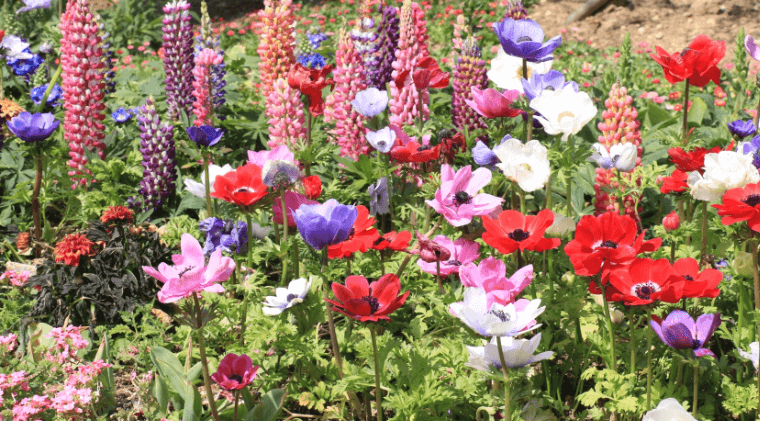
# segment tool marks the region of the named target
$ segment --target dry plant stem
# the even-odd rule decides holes
[[[604,313],[606,320],[610,338],[610,344],[612,356],[612,369],[617,372],[617,364],[615,346],[615,338],[610,314],[607,300],[606,296],[606,292],[600,275],[597,279],[598,285],[600,287],[601,293],[603,300],[603,307]]]
[[[502,372],[504,376],[505,402],[505,409],[504,420],[511,420],[512,418],[510,396],[510,392],[509,377],[503,350],[502,346],[501,337],[497,336],[497,344],[499,356],[501,364]]]
[[[684,145],[688,140],[688,109],[689,89],[690,85],[688,77],[685,81],[684,98],[683,107],[682,112],[683,110],[683,118],[682,137]]]
[[[752,251],[753,271],[754,293],[755,306],[756,310],[760,309],[760,274],[758,270],[758,241],[754,240],[752,243]],[[757,415],[760,419],[760,374],[758,374],[757,384],[758,392],[758,413]],[[757,337],[760,338],[760,323],[757,326]]]
[[[41,187],[43,172],[43,167],[42,150],[38,145],[35,157],[36,165],[36,172],[33,190],[32,199],[34,227],[34,237],[37,242],[41,241],[42,229],[41,211],[40,207],[39,196]]]
[[[285,198],[285,191],[282,189],[280,198],[281,200],[281,207],[283,219],[283,236],[280,245],[282,250],[283,245],[287,246],[288,234],[288,226],[286,210],[287,210]],[[287,277],[288,255],[286,252],[282,257],[282,265],[281,284],[283,287],[287,286]]]
[[[692,415],[695,419],[697,417],[698,407],[698,385],[699,365],[698,360],[695,359],[693,363],[694,370],[693,389],[693,406]]]
[[[205,188],[205,194],[206,206],[207,214],[209,218],[213,216],[211,204],[210,189],[210,176],[209,171],[210,161],[210,157],[208,154],[204,154],[204,166]]]
[[[651,326],[646,326],[647,332],[647,403],[646,410],[650,411],[652,407],[651,404],[651,395],[652,373],[652,330]],[[647,307],[647,325],[649,324],[649,320],[651,320],[651,309]]]
[[[380,387],[380,367],[376,341],[376,334],[374,326],[370,328],[373,351],[374,356],[375,380],[375,393],[376,397],[377,419],[379,421],[383,421],[383,413],[381,404],[382,396],[382,391]]]
[[[329,298],[328,293],[329,288],[325,271],[327,265],[328,253],[328,249],[326,246],[322,252],[322,269],[321,273],[324,281],[323,290],[323,297],[325,305],[325,308],[328,319],[328,323],[331,340],[331,344],[335,361],[338,371],[339,378],[343,379],[342,360],[335,331],[334,319],[330,305],[326,300]]]
[[[202,370],[206,392],[213,418],[216,421],[220,420],[213,394],[211,387],[211,378],[210,380],[208,365],[205,348],[205,340],[203,335],[202,316],[200,302],[197,293],[193,293],[193,296],[195,304],[198,341],[202,367]]]
[[[707,203],[705,200],[702,204],[702,219],[701,232],[702,236],[701,243],[701,259],[700,263],[705,265],[706,261],[707,241],[708,226],[707,228]]]

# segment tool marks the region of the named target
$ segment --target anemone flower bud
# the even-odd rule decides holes
[[[662,221],[663,226],[667,232],[677,230],[680,226],[680,219],[678,215],[675,211],[673,211],[664,217]]]
[[[501,92],[495,89],[480,89],[471,86],[472,100],[464,100],[468,105],[474,109],[477,113],[486,118],[509,117],[515,117],[520,115],[520,110],[509,107],[520,95],[519,91],[513,90],[508,90]]]

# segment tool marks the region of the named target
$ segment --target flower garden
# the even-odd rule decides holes
[[[757,254],[760,243],[760,47],[742,29],[732,41],[698,35],[678,53],[644,43],[599,51],[567,29],[544,28],[530,17],[531,2],[472,0],[463,4],[439,0],[386,2],[349,0],[319,4],[264,0],[264,8],[238,22],[212,21],[204,1],[198,14],[183,0],[163,4],[125,0],[100,11],[86,0],[14,0],[0,5],[0,122],[0,264],[0,420],[362,420],[753,420],[760,414],[760,277]]]

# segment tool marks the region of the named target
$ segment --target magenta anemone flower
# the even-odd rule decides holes
[[[255,379],[259,366],[253,366],[251,358],[244,354],[239,356],[233,353],[229,353],[221,360],[217,371],[210,377],[225,390],[238,390],[242,389],[248,385]]]
[[[235,267],[234,261],[227,257],[222,257],[222,250],[218,249],[212,253],[206,267],[203,250],[197,240],[189,234],[183,234],[181,238],[181,246],[182,254],[172,256],[174,265],[170,266],[162,262],[157,269],[147,266],[141,268],[148,274],[165,284],[158,293],[158,298],[161,303],[172,303],[200,291],[219,293],[226,291],[219,283],[227,280],[231,275]]]
[[[301,205],[307,204],[308,205],[319,204],[319,202],[309,199],[306,196],[296,192],[286,191],[285,193],[285,205],[287,210],[286,214],[289,227],[295,227],[296,223],[293,217],[293,212],[299,209]],[[272,209],[273,213],[273,221],[277,224],[282,225],[283,221],[282,216],[282,212],[281,197],[277,197],[273,201]]]
[[[440,263],[440,274],[443,276],[458,273],[461,266],[466,265],[473,262],[479,258],[479,244],[464,238],[460,238],[454,241],[443,235],[439,235],[433,239],[433,242],[444,247],[449,251],[450,255],[448,260],[442,260]],[[437,272],[435,261],[431,262],[427,262],[420,258],[417,263],[420,268],[425,272],[435,275]]]
[[[472,172],[470,166],[466,166],[455,173],[451,166],[444,164],[441,169],[442,184],[435,194],[435,200],[426,201],[435,211],[443,215],[450,224],[456,227],[466,225],[472,221],[472,217],[486,215],[501,207],[503,199],[484,193],[476,193],[491,181],[491,171],[486,168],[480,168]]]
[[[521,114],[521,109],[510,108],[510,105],[520,96],[520,92],[516,90],[507,90],[500,92],[495,89],[486,89],[482,90],[471,86],[472,100],[465,100],[465,102],[479,114],[486,118],[509,117],[515,117]]]
[[[715,357],[714,353],[703,346],[710,339],[716,329],[721,323],[721,316],[719,313],[713,314],[704,314],[698,317],[696,321],[687,313],[681,310],[674,310],[663,320],[653,315],[650,325],[660,338],[670,347],[676,349],[693,349],[696,357],[708,355]]]
[[[461,266],[459,272],[461,282],[466,287],[476,287],[483,288],[487,294],[487,305],[490,306],[494,301],[504,305],[514,301],[516,296],[526,288],[534,278],[533,269],[533,265],[528,265],[518,270],[509,278],[506,277],[506,266],[504,262],[493,257],[484,258],[478,265],[471,263]]]

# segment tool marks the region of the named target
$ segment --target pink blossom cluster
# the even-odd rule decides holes
[[[101,359],[88,364],[81,365],[74,367],[68,366],[64,369],[69,376],[65,382],[65,385],[74,387],[79,386],[84,386],[89,385],[96,377],[100,375],[103,370],[112,367],[112,364],[107,363]]]
[[[412,77],[416,66],[421,60],[429,55],[426,42],[428,38],[424,13],[417,3],[406,0],[401,8],[400,15],[400,35],[398,47],[395,53],[395,59],[392,64],[393,68],[389,106],[390,112],[390,123],[401,127],[414,124],[416,118],[422,113],[423,120],[429,118],[429,93],[426,88],[421,92],[417,90]],[[407,75],[403,81],[398,80],[400,75]],[[422,95],[422,110],[420,110],[420,95]]]
[[[19,287],[23,286],[27,283],[31,273],[28,271],[17,272],[9,270],[3,273],[0,277],[0,281],[1,280],[7,279],[11,285]]]
[[[295,43],[293,32],[294,21],[292,0],[264,0],[264,9],[259,12],[259,21],[256,28],[261,32],[260,42],[256,50],[260,57],[259,72],[261,84],[261,92],[266,99],[274,89],[275,80],[286,77],[291,67],[296,62],[294,53]]]
[[[306,138],[306,133],[305,120],[303,106],[300,99],[301,95],[299,91],[290,87],[285,77],[275,80],[266,102],[266,113],[269,118],[268,122],[270,135],[267,144],[271,149],[281,145],[293,147],[298,140]]]
[[[51,408],[52,402],[47,396],[34,395],[30,398],[24,398],[13,406],[12,411],[13,417],[13,421],[25,421],[35,419],[36,421],[38,415]]]
[[[68,326],[64,328],[53,328],[46,338],[51,338],[55,340],[56,344],[55,350],[62,351],[57,356],[49,353],[44,354],[47,360],[62,364],[75,355],[77,350],[83,349],[87,347],[89,343],[80,334],[87,328],[82,326]]]
[[[13,352],[13,351],[17,345],[18,336],[12,333],[4,336],[0,336],[0,354],[4,357],[6,354],[6,352]]]
[[[211,90],[212,84],[210,67],[222,63],[223,57],[211,49],[205,48],[198,53],[195,57],[195,66],[193,70],[194,79],[193,83],[195,101],[193,104],[193,111],[197,118],[194,123],[196,126],[208,125],[212,125],[213,121],[213,100],[211,96]]]
[[[98,396],[98,392],[94,392],[89,388],[83,388],[79,389],[73,386],[66,385],[62,390],[58,392],[52,400],[51,408],[55,410],[59,416],[68,416],[70,420],[79,418],[79,414],[83,414],[83,408],[88,408],[93,398]]]
[[[0,402],[2,402],[6,390],[18,387],[25,392],[29,390],[27,375],[26,371],[18,371],[12,373],[8,375],[0,373]],[[11,396],[14,400],[17,395],[17,392],[11,390]]]

